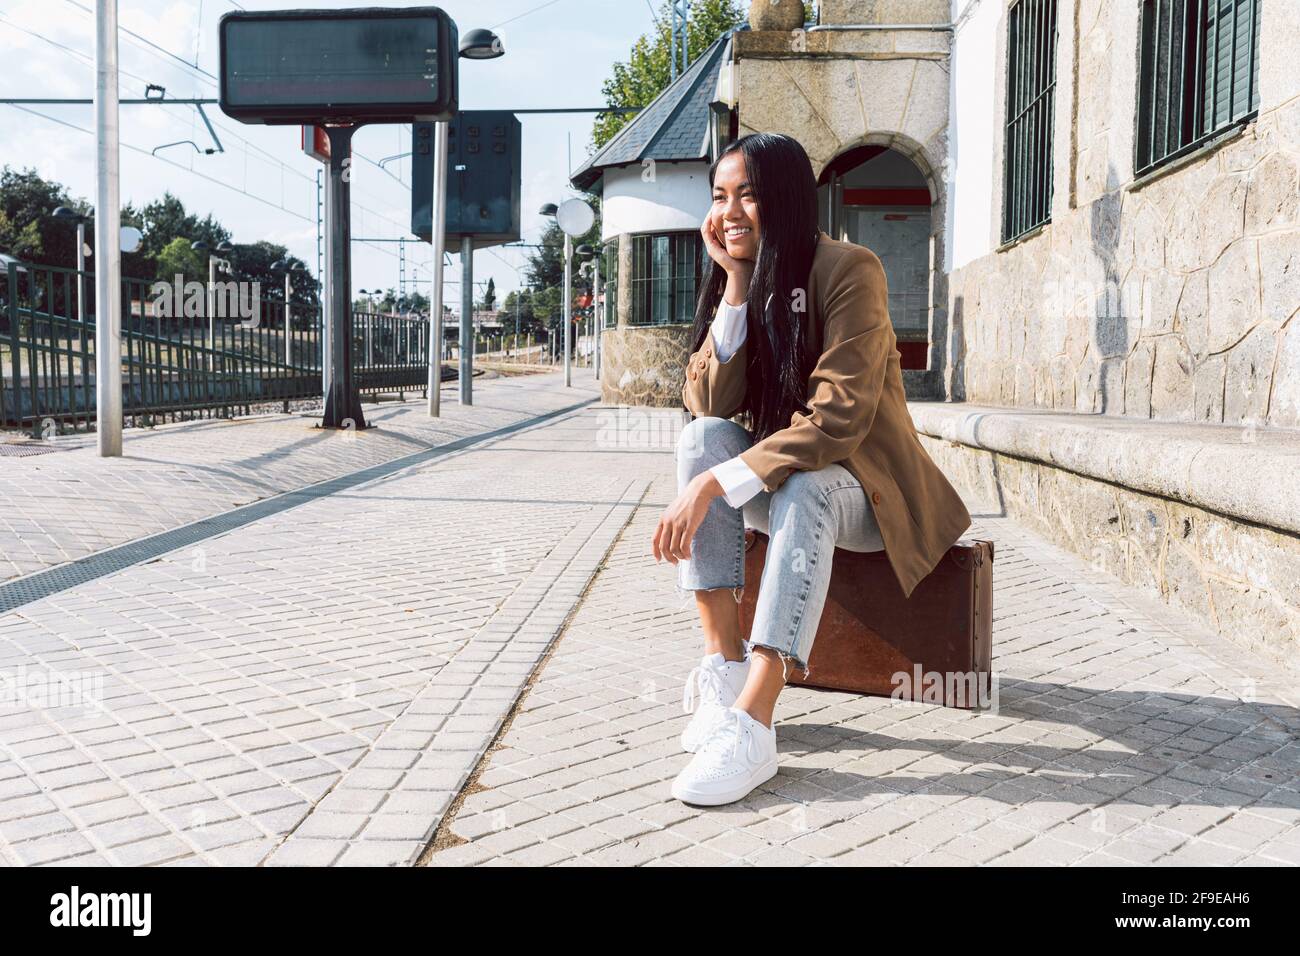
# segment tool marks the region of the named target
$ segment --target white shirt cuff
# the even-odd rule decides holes
[[[728,504],[735,508],[739,508],[765,488],[763,482],[741,458],[737,456],[712,467],[711,472],[722,487]]]
[[[739,306],[733,306],[727,303],[724,298],[720,300],[711,328],[715,351],[720,362],[725,363],[737,352],[746,339],[746,323],[747,303],[743,303]]]

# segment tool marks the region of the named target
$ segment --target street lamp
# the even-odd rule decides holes
[[[197,240],[190,243],[193,251],[208,253],[208,279],[206,300],[208,317],[208,363],[210,372],[215,369],[215,289],[216,271],[219,267],[230,273],[232,267],[230,261],[222,258],[215,254],[227,255],[233,251],[233,244],[224,240],[213,246],[205,240]]]
[[[460,41],[459,48],[459,55],[467,59],[478,60],[485,60],[494,59],[503,55],[505,51],[502,42],[498,36],[490,30],[482,28],[469,30]]]
[[[291,304],[292,288],[291,277],[293,272],[302,272],[304,268],[302,263],[297,261],[277,260],[270,265],[271,272],[284,271],[284,362],[286,366],[291,365]]]
[[[379,290],[368,291],[360,288],[359,293],[367,298],[367,311],[365,317],[365,334],[366,340],[367,366],[373,364],[371,360],[373,350],[371,345],[375,306],[373,297]]]
[[[564,233],[564,296],[563,301],[564,339],[564,385],[571,388],[571,369],[570,352],[572,333],[572,269],[573,239],[581,236],[591,230],[595,220],[594,212],[589,204],[579,199],[569,199],[558,205],[547,203],[538,211],[543,216],[553,215],[557,224]]]
[[[52,214],[53,218],[67,222],[75,222],[77,233],[77,310],[78,321],[84,331],[85,325],[85,264],[86,252],[85,231],[87,223],[91,221],[92,217],[65,206],[61,206],[54,209]]]
[[[429,304],[430,326],[430,341],[427,391],[429,416],[440,416],[440,396],[442,376],[443,300],[443,261],[446,248],[446,192],[448,157],[448,121],[434,122],[432,203],[431,214],[431,242],[434,271]],[[504,55],[504,47],[499,37],[490,30],[479,28],[467,31],[460,39],[458,51],[460,57],[471,60],[489,60]],[[471,238],[463,237],[461,250],[463,279],[462,300],[468,298],[472,301],[472,269],[473,247]],[[461,404],[472,404],[472,355],[466,356],[463,348],[460,362],[459,391]]]

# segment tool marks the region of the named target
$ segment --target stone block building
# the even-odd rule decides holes
[[[1232,639],[1300,669],[1300,111],[1300,59],[1286,47],[1300,34],[1300,3],[1289,0],[821,0],[817,24],[738,31],[730,37],[711,109],[730,118],[736,136],[758,130],[786,132],[805,144],[819,176],[823,225],[832,235],[870,246],[885,264],[913,419],[928,450],[969,497],[1012,515],[1120,578],[1192,613]]]

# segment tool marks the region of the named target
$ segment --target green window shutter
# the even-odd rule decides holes
[[[1136,170],[1139,174],[1191,149],[1209,137],[1252,116],[1258,107],[1258,24],[1260,0],[1143,0],[1136,127]]]
[[[1008,12],[1006,121],[1004,144],[1004,193],[1002,239],[1006,242],[1048,221],[1050,217],[1052,190],[1052,146],[1057,36],[1057,0],[1017,0]]]

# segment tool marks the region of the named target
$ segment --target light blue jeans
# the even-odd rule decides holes
[[[754,645],[769,647],[799,668],[805,669],[828,592],[835,546],[857,552],[880,551],[884,545],[874,513],[858,480],[840,464],[831,464],[817,471],[793,471],[775,492],[761,491],[737,510],[721,496],[713,500],[691,543],[691,558],[677,562],[677,588],[688,591],[729,588],[739,602],[744,588],[744,528],[751,527],[768,535],[769,540],[750,639]],[[679,492],[699,474],[749,448],[753,442],[748,430],[734,421],[715,417],[699,417],[686,424],[679,437],[676,454]]]

